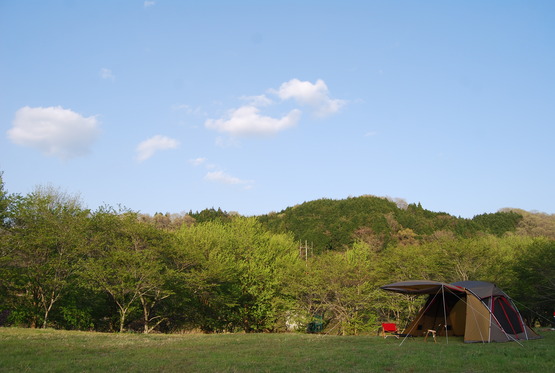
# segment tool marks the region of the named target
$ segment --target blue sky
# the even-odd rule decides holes
[[[8,192],[26,194],[38,185],[51,185],[80,196],[87,207],[94,209],[103,204],[120,205],[145,213],[194,211],[212,207],[247,215],[264,214],[318,198],[340,199],[367,194],[403,199],[429,209],[466,217],[512,207],[555,214],[555,149],[555,2],[551,1],[176,1],[165,0],[143,1],[32,1],[0,0],[0,164]]]

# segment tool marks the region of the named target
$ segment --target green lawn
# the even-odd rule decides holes
[[[47,372],[90,371],[175,372],[373,372],[524,372],[555,372],[555,331],[542,331],[544,339],[519,343],[465,344],[458,338],[450,338],[448,345],[443,337],[436,344],[419,338],[405,341],[401,346],[398,340],[392,338],[384,339],[374,336],[341,337],[337,336],[294,334],[234,334],[212,335],[195,334],[169,335],[112,334],[12,328],[0,328],[0,372],[21,372],[34,371]]]

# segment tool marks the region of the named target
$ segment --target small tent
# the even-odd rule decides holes
[[[415,318],[408,325],[403,334],[415,336],[422,336],[429,330],[435,330],[437,335],[450,336],[464,336],[464,342],[502,342],[520,340],[536,339],[541,337],[527,326],[511,299],[499,288],[491,283],[479,281],[465,281],[449,284],[432,281],[405,281],[382,286],[381,289],[406,294],[427,294],[428,298],[424,305]]]

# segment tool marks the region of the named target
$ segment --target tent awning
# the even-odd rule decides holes
[[[404,281],[390,284],[379,287],[384,290],[400,293],[409,294],[433,294],[439,292],[443,288],[447,288],[452,291],[465,292],[465,288],[449,284],[434,281],[422,280],[416,280],[412,281]]]

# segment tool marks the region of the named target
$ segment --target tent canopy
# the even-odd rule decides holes
[[[445,288],[451,291],[464,293],[465,291],[469,291],[479,298],[482,299],[493,296],[507,296],[502,290],[492,283],[480,281],[462,281],[449,284],[440,282],[425,280],[413,280],[411,281],[404,281],[381,286],[381,289],[394,292],[408,294],[435,294]]]
[[[386,285],[382,286],[381,285],[381,289],[394,292],[408,294],[435,294],[442,290],[443,286],[453,291],[464,292],[464,288],[444,283],[434,281],[420,280],[415,280],[413,281],[404,281]]]

